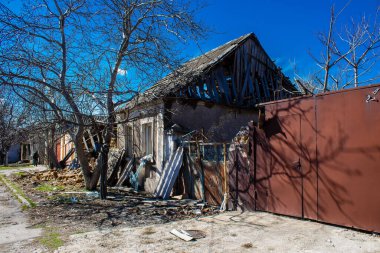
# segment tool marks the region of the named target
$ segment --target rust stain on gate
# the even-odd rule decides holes
[[[257,157],[249,166],[249,171],[254,174],[254,196],[244,200],[249,207],[259,210],[322,221],[324,222],[372,231],[380,232],[380,193],[377,189],[380,181],[380,84],[367,87],[328,93],[319,95],[280,101],[261,105],[265,113],[265,123],[262,129],[251,126],[251,145],[256,152],[250,152],[248,160]],[[242,179],[241,185],[246,185],[247,181]]]

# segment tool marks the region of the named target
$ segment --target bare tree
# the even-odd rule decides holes
[[[15,13],[1,3],[0,8],[0,85],[11,86],[16,92],[33,94],[34,98],[42,103],[29,102],[35,107],[48,112],[51,120],[69,128],[81,166],[87,189],[94,189],[98,182],[101,168],[106,169],[107,161],[98,162],[96,168],[91,172],[85,153],[82,139],[85,127],[95,123],[104,125],[103,138],[105,147],[110,144],[114,125],[120,123],[116,121],[115,108],[124,104],[168,70],[176,67],[180,61],[180,53],[175,51],[176,43],[197,39],[205,33],[195,18],[195,10],[191,1],[149,0],[80,0],[76,1],[64,0],[35,0],[26,4],[26,9],[21,13]]]
[[[353,75],[341,88],[354,84],[354,87],[358,87],[359,83],[366,83],[380,77],[371,77],[366,80],[359,81],[359,77],[363,76],[372,70],[377,61],[378,55],[377,51],[380,46],[380,28],[377,23],[377,14],[372,26],[369,21],[364,15],[358,23],[353,19],[351,21],[351,26],[346,26],[344,34],[339,36],[343,43],[341,45],[335,44],[332,52],[340,58],[343,58],[350,67],[352,71]]]
[[[351,1],[348,1],[344,7],[335,15],[334,6],[331,7],[331,11],[328,31],[325,33],[319,33],[319,39],[324,49],[320,59],[311,54],[310,55],[317,64],[319,70],[312,74],[308,81],[296,74],[295,82],[303,89],[307,87],[315,92],[325,92],[329,90],[334,90],[343,89],[352,85],[357,88],[360,84],[372,82],[379,79],[380,77],[376,71],[376,67],[378,56],[378,50],[380,46],[380,28],[377,22],[378,10],[372,23],[365,15],[361,17],[360,22],[355,22],[354,18],[351,18],[351,24],[344,26],[343,32],[339,32],[337,25],[338,16],[347,8]]]
[[[12,145],[17,144],[25,140],[26,134],[28,130],[26,125],[29,114],[29,107],[25,106],[14,98],[16,97],[2,89],[0,96],[0,151],[1,159],[5,165],[8,165],[8,152]]]
[[[338,17],[348,5],[350,1],[335,15],[335,9],[334,4],[330,10],[330,16],[329,27],[327,33],[319,33],[319,39],[324,49],[324,53],[321,53],[320,59],[310,54],[311,56],[317,64],[323,74],[323,78],[318,78],[319,74],[314,74],[316,83],[315,85],[315,89],[320,91],[325,92],[330,89],[330,79],[338,80],[331,75],[331,69],[335,66],[346,56],[351,52],[349,51],[344,54],[340,55],[334,54],[336,46],[336,33],[335,29],[336,23]]]

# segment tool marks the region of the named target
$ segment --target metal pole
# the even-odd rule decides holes
[[[205,183],[204,174],[204,170],[202,162],[202,156],[200,151],[200,147],[198,141],[196,142],[197,152],[198,160],[201,171],[201,178],[202,194],[202,199],[204,203],[206,201],[205,192]]]
[[[238,173],[239,167],[238,154],[238,150],[239,146],[237,145],[235,149],[235,199],[234,208],[235,212],[237,210],[238,202]]]
[[[254,200],[254,206],[256,212],[257,208],[256,210],[257,205],[257,190],[256,186],[257,176],[257,132],[256,132],[257,130],[255,126],[253,126],[253,147],[254,165]]]
[[[228,181],[227,164],[227,156],[226,152],[227,152],[226,148],[226,144],[224,142],[223,146],[224,154],[224,186],[225,202],[227,207],[228,199]]]

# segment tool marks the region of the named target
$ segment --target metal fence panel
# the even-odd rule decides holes
[[[325,222],[372,231],[380,232],[380,192],[376,190],[380,181],[380,141],[379,137],[380,125],[380,85],[330,93],[302,98],[285,100],[264,105],[265,109],[265,122],[263,130],[257,129],[255,137],[252,133],[251,138],[255,141],[256,159],[249,166],[257,170],[254,173],[255,209],[318,220]],[[299,166],[298,174],[294,169]]]

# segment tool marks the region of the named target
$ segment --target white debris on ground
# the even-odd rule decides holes
[[[380,236],[368,234],[344,228],[337,227],[309,221],[305,221],[264,213],[249,213],[227,212],[215,216],[175,222],[159,225],[98,231],[81,234],[72,235],[67,243],[56,251],[59,252],[105,252],[157,252],[285,252],[343,252],[347,253],[354,252],[380,252]],[[207,236],[203,238],[186,242],[170,233],[173,229],[186,230],[200,230]]]

